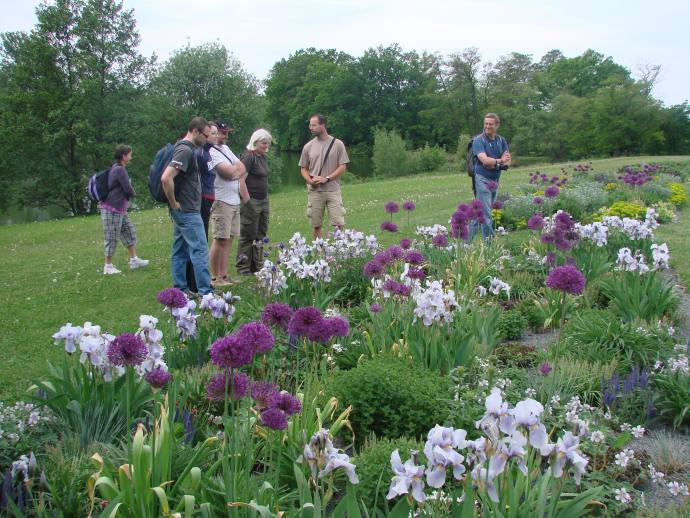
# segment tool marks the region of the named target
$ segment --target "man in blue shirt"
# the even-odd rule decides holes
[[[474,168],[474,178],[475,198],[482,203],[484,211],[484,221],[481,225],[483,238],[486,239],[494,236],[493,225],[491,214],[492,206],[496,198],[501,171],[506,170],[511,163],[511,157],[506,139],[496,133],[500,125],[500,118],[494,113],[487,113],[484,118],[483,133],[473,139],[472,148],[473,153],[479,159]],[[479,224],[473,220],[470,229],[470,241],[478,231]]]

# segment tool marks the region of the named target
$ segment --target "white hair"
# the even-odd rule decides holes
[[[251,151],[255,150],[258,142],[265,141],[269,143],[269,146],[272,141],[272,137],[270,133],[265,129],[261,128],[253,132],[246,147],[247,149]]]

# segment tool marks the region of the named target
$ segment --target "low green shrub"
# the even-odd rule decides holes
[[[520,339],[528,323],[526,318],[518,309],[501,312],[499,315],[497,327],[503,340],[516,340]]]
[[[690,393],[690,376],[680,370],[673,372],[668,370],[651,377],[651,383],[656,391],[656,396],[654,401],[654,405],[657,412],[665,421],[672,425],[674,429],[678,429],[686,431],[690,430],[690,400],[688,396]]]
[[[544,322],[545,324],[544,316],[537,305],[535,304],[533,299],[524,299],[517,304],[516,308],[525,318],[527,327],[533,331],[544,329]]]
[[[609,301],[611,309],[624,321],[631,322],[642,319],[650,324],[666,317],[673,320],[679,304],[679,300],[672,290],[654,270],[645,274],[641,275],[636,272],[619,272],[615,275],[601,282],[601,289],[603,294]]]
[[[373,164],[374,175],[378,177],[383,177],[402,176],[411,174],[413,170],[413,161],[411,156],[406,148],[406,144],[402,137],[394,130],[376,129],[374,133],[374,144],[372,160]]]
[[[411,450],[419,451],[419,464],[423,463],[423,444],[407,438],[389,439],[378,439],[373,436],[364,443],[360,453],[351,461],[356,465],[359,478],[357,489],[358,496],[364,503],[368,510],[378,509],[384,512],[385,508],[386,497],[393,474],[391,469],[390,458],[393,451],[398,450],[402,459],[408,459]]]
[[[428,172],[437,170],[447,162],[445,151],[441,148],[437,146],[431,146],[427,143],[424,147],[416,150],[413,154],[413,170],[416,172]]]
[[[334,300],[340,306],[347,307],[360,306],[365,299],[371,285],[368,279],[362,275],[362,268],[369,258],[353,258],[338,264],[338,267],[332,270],[332,285],[342,287]]]
[[[413,437],[420,437],[437,423],[443,423],[447,416],[447,411],[441,403],[448,400],[450,393],[450,380],[407,359],[388,356],[380,356],[363,363],[355,368],[345,372],[337,372],[330,381],[326,392],[333,395],[345,406],[352,405],[353,410],[350,418],[356,442],[361,442],[372,433],[379,437],[395,438],[404,436]]]

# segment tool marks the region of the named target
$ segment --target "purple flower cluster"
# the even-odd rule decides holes
[[[364,265],[363,270],[364,275],[369,278],[379,277],[383,275],[389,265],[397,261],[403,261],[414,265],[418,265],[424,263],[424,258],[422,254],[415,250],[408,250],[406,253],[404,247],[393,245],[387,249],[379,252],[373,257],[373,259]]]
[[[264,382],[257,382],[252,384],[251,391],[251,396],[261,413],[261,421],[268,427],[274,429],[285,429],[287,426],[287,417],[301,412],[302,408],[301,402],[295,397],[284,391],[281,392],[277,386],[273,384]]]
[[[318,309],[312,306],[299,308],[295,311],[288,325],[288,333],[297,336],[303,336],[314,342],[327,343],[335,336],[346,337],[349,333],[349,321],[342,316],[324,317]]]
[[[632,171],[619,176],[618,178],[622,180],[627,184],[633,186],[640,186],[645,184],[653,179],[647,172],[643,171],[636,172]]]
[[[254,354],[264,353],[272,349],[274,342],[273,334],[267,326],[261,322],[257,321],[253,321],[242,325],[234,334],[238,335],[239,340],[251,348]]]
[[[593,170],[593,166],[591,162],[590,162],[586,164],[579,164],[574,167],[574,171],[579,172],[588,172]]]
[[[449,243],[448,239],[446,235],[442,233],[440,233],[435,235],[432,239],[432,244],[434,247],[443,248],[447,247]]]
[[[390,232],[394,233],[398,231],[398,228],[396,224],[391,221],[385,220],[387,221],[382,222],[380,226],[381,230]]]
[[[379,313],[383,310],[382,309],[381,305],[377,303],[372,303],[369,308],[370,312],[375,313]]]
[[[262,322],[268,326],[274,326],[286,331],[290,320],[294,312],[288,304],[280,303],[269,303],[264,308],[262,312]]]
[[[407,238],[404,238],[400,240],[400,247],[405,250],[407,250],[411,248],[412,244],[411,240]]]
[[[422,269],[418,268],[411,267],[408,271],[406,275],[407,275],[407,277],[413,280],[424,280],[426,276],[425,272]]]
[[[170,309],[175,308],[183,308],[188,304],[188,300],[184,292],[177,288],[166,288],[159,292],[157,296],[157,301]]]
[[[648,388],[649,384],[648,374],[646,370],[640,370],[638,366],[634,366],[627,378],[622,380],[618,372],[614,373],[611,379],[606,382],[602,380],[601,389],[603,396],[603,402],[608,407],[612,406],[615,402],[619,394],[625,396],[629,395],[636,389],[640,389],[644,390]],[[647,416],[650,417],[654,412],[654,408],[653,404],[650,400],[647,406]]]
[[[549,288],[576,295],[581,294],[584,290],[586,281],[582,273],[576,268],[572,266],[560,266],[550,270],[546,280],[546,284]]]
[[[545,376],[549,374],[553,369],[551,365],[547,362],[545,360],[539,367],[539,373]]]
[[[409,297],[411,292],[410,287],[405,285],[398,282],[393,279],[387,279],[383,284],[382,289],[387,292],[396,295],[403,297]]]
[[[393,201],[390,201],[385,204],[384,209],[385,207],[385,212],[389,214],[398,213],[399,211],[399,204]]]
[[[532,184],[548,184],[559,187],[565,185],[569,180],[565,177],[561,178],[558,176],[553,176],[549,178],[545,173],[535,172],[529,174],[530,178],[529,183]]]
[[[549,232],[542,234],[541,239],[542,243],[547,244],[553,244],[559,250],[566,252],[570,250],[579,239],[578,235],[575,228],[575,223],[568,213],[560,210],[554,217],[554,223]]]
[[[538,205],[544,204],[543,203],[544,201],[542,197],[538,196],[535,196],[533,199],[533,204]]]
[[[498,182],[492,180],[488,182],[487,183],[487,188],[492,192],[496,191],[498,188]]]
[[[243,340],[235,333],[231,335],[219,338],[211,345],[210,352],[211,359],[214,364],[224,368],[237,368],[251,363],[253,356],[253,346]]]
[[[469,226],[471,221],[475,220],[480,224],[486,223],[485,216],[482,204],[479,200],[473,200],[471,204],[460,204],[457,208],[455,212],[451,217],[451,233],[452,237],[467,240],[469,236]]]
[[[560,194],[560,190],[557,186],[553,185],[547,187],[544,192],[544,196],[545,196],[549,198],[553,198],[559,195]]]
[[[416,209],[416,205],[413,201],[409,200],[403,202],[402,206],[404,210],[410,212],[415,210]]]
[[[238,400],[247,395],[250,382],[249,378],[246,374],[239,372],[233,372],[232,374],[229,372],[221,372],[214,375],[206,386],[207,390],[207,397],[214,401],[224,401],[227,393],[228,398]]]
[[[148,355],[149,351],[145,343],[136,335],[129,333],[123,333],[115,338],[108,346],[107,351],[108,358],[111,364],[119,366],[135,366],[139,365],[145,360]]]
[[[527,227],[531,230],[539,230],[543,229],[544,225],[544,220],[540,213],[536,213],[530,217],[527,223]]]
[[[170,381],[172,379],[172,375],[167,371],[159,367],[150,371],[145,375],[145,379],[153,389],[160,389],[167,385]]]
[[[497,199],[491,204],[492,209],[499,210],[503,209],[504,203],[501,199]]]

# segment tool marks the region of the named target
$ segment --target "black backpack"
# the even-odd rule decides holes
[[[100,202],[104,201],[107,197],[109,192],[108,182],[109,178],[109,173],[112,167],[94,174],[89,179],[87,186],[87,192],[90,198],[95,201]]]
[[[169,203],[162,186],[161,178],[163,173],[172,160],[173,154],[176,144],[168,143],[157,152],[150,167],[148,181],[149,190],[154,200],[163,203]],[[190,147],[193,151],[193,146],[187,142],[179,142]]]
[[[473,143],[475,139],[480,137],[483,138],[483,133],[478,135],[471,139],[467,145],[466,166],[466,171],[469,177],[474,177],[474,171],[475,167],[479,162],[478,156],[473,152]]]

